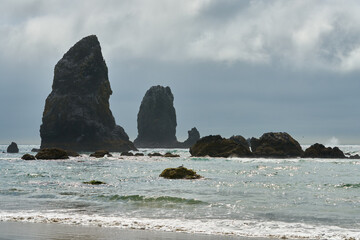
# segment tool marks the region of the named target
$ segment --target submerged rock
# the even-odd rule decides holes
[[[303,151],[299,143],[287,133],[283,132],[269,132],[271,133],[266,133],[262,135],[259,139],[253,138],[251,140],[251,148],[254,156],[259,157],[278,157],[282,158],[287,157],[299,157],[303,155]]]
[[[131,152],[123,152],[122,151],[121,156],[133,156],[135,155]]]
[[[163,155],[157,152],[153,152],[155,153],[149,153],[148,156],[153,157],[155,156],[162,157]]]
[[[105,182],[94,180],[92,180],[87,182],[86,181],[82,183],[86,184],[95,185],[107,184]]]
[[[27,154],[23,155],[21,159],[26,160],[36,160],[35,156],[34,156],[30,154]]]
[[[222,157],[248,157],[253,156],[249,149],[249,147],[245,147],[241,144],[231,139],[222,138],[220,135],[211,135],[202,138],[198,141],[190,148],[190,152],[192,156],[199,156]]]
[[[177,157],[179,157],[181,156],[177,154],[173,154],[169,152],[168,152],[164,154],[163,157],[173,158]]]
[[[89,155],[91,156],[89,157],[102,158],[106,155],[108,157],[112,157],[112,156],[108,151],[104,150],[100,150],[95,152]]]
[[[7,148],[7,153],[19,153],[19,150],[17,144],[14,142],[12,142]]]
[[[182,166],[175,168],[168,168],[164,170],[163,171],[159,176],[164,178],[171,179],[197,179],[202,178],[200,175],[196,174],[196,172],[190,169],[188,169]]]
[[[127,151],[136,149],[123,128],[115,124],[115,120],[109,107],[109,98],[112,92],[108,78],[108,70],[102,55],[99,41],[95,35],[91,35],[82,39],[71,48],[55,66],[52,91],[46,100],[40,131],[41,139],[41,148],[58,147],[65,149],[79,151],[95,151],[98,149],[107,149],[111,151]]]
[[[198,130],[195,127],[193,128],[192,129],[188,131],[188,139],[182,143],[182,146],[185,148],[189,148],[195,144],[200,138],[200,134]]]
[[[134,157],[135,156],[144,156],[144,154],[142,153],[135,153]]]
[[[330,147],[325,147],[324,145],[317,143],[310,146],[310,147],[306,149],[303,155],[304,158],[345,158],[345,156],[343,152],[337,147],[332,148]]]
[[[69,159],[67,152],[65,150],[57,148],[46,148],[42,149],[35,155],[36,159],[50,160],[65,159]]]

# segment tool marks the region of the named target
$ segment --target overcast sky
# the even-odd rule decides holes
[[[141,101],[147,89],[154,85],[170,86],[174,95],[178,122],[177,135],[180,140],[185,140],[189,129],[196,126],[202,135],[219,134],[225,137],[239,134],[245,137],[258,137],[268,131],[286,131],[302,143],[327,142],[334,137],[341,143],[360,144],[360,4],[358,0],[335,1],[292,0],[256,0],[250,1],[226,0],[8,0],[0,0],[0,143],[40,143],[39,129],[46,97],[51,91],[54,66],[67,50],[83,37],[93,34],[98,36],[109,71],[109,77],[113,93],[110,99],[110,106],[117,123],[123,127],[133,141],[137,134],[136,118]]]

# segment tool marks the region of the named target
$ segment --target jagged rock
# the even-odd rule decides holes
[[[332,148],[330,147],[325,147],[324,145],[317,143],[313,145],[312,145],[308,148],[305,151],[303,155],[304,158],[345,158],[345,156],[343,152],[337,147]]]
[[[177,154],[173,154],[169,152],[168,152],[164,154],[163,157],[173,158],[177,157],[179,157],[181,156]]]
[[[198,141],[190,148],[190,152],[192,156],[199,156],[222,157],[248,157],[252,156],[252,154],[249,149],[249,148],[242,145],[233,140],[229,139],[223,138],[219,135],[211,135],[202,138]]]
[[[7,153],[18,153],[19,151],[17,144],[14,142],[13,142],[8,146],[7,151]]]
[[[192,129],[188,131],[188,139],[182,143],[182,146],[185,148],[189,148],[195,144],[200,138],[200,134],[196,128],[195,127],[193,128]]]
[[[360,159],[360,155],[358,154],[354,155],[349,156],[350,159]]]
[[[172,147],[177,146],[176,130],[177,122],[175,109],[173,105],[174,98],[170,88],[169,87],[153,86],[146,93],[141,103],[137,119],[138,137],[134,141],[135,146],[145,148]]]
[[[123,151],[136,150],[135,146],[130,142],[128,136],[122,127],[116,125],[115,121],[109,106],[109,98],[112,92],[108,78],[108,70],[102,55],[99,42],[95,34],[82,39],[71,48],[55,66],[52,91],[46,100],[40,131],[41,139],[41,148],[58,147],[65,149],[79,151],[95,151],[98,149],[107,149],[111,151]]]
[[[197,174],[196,173],[196,172],[190,169],[188,169],[182,166],[181,166],[177,168],[168,168],[164,170],[163,171],[159,176],[164,178],[171,179],[197,179],[201,178],[201,176]]]
[[[156,156],[154,157],[162,157],[163,155],[159,153],[155,152],[156,153],[149,153],[148,156],[152,157]]]
[[[123,152],[122,151],[121,156],[133,156],[135,155],[131,152]]]
[[[287,133],[283,132],[269,132],[271,133],[266,133],[261,136],[260,139],[252,138],[251,143],[251,147],[253,154],[257,157],[278,157],[282,158],[287,157],[299,157],[303,155],[303,151],[299,143]]]
[[[239,144],[240,144],[246,148],[250,150],[249,146],[249,142],[242,136],[241,135],[238,135],[230,137],[230,139],[238,143]]]
[[[34,156],[30,154],[27,154],[23,155],[21,159],[26,160],[36,160],[35,156]]]
[[[45,148],[43,149],[42,149],[35,155],[36,159],[52,160],[61,159],[69,159],[69,158],[66,151],[62,149],[56,148]]]
[[[104,150],[100,150],[95,152],[91,154],[90,153],[90,157],[101,158],[105,156],[106,155],[108,157],[112,157],[112,156],[108,151]]]

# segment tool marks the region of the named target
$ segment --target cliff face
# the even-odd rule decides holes
[[[200,135],[196,128],[191,129],[188,133],[189,137],[184,143],[178,142],[176,136],[176,127],[177,125],[175,109],[173,103],[174,97],[169,87],[157,86],[152,86],[146,93],[141,103],[137,119],[138,129],[138,136],[133,143],[138,147],[143,148],[188,148],[194,144],[200,137]]]
[[[175,109],[173,105],[174,98],[170,88],[169,87],[153,86],[146,93],[141,103],[137,119],[138,129],[138,136],[133,143],[138,147],[173,147],[177,144],[176,133],[176,126],[177,126]]]
[[[129,138],[122,127],[116,125],[115,121],[109,106],[109,98],[112,92],[108,78],[108,70],[102,55],[100,44],[96,36],[92,35],[84,38],[74,45],[55,66],[52,91],[46,100],[43,116],[43,122],[40,128],[41,142],[41,148],[57,147],[77,151],[95,151],[101,149],[105,149],[111,151],[121,151],[136,150],[135,146],[129,141]]]

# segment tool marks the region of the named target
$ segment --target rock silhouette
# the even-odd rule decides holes
[[[19,150],[17,144],[14,142],[13,142],[8,146],[7,151],[7,153],[19,153]]]
[[[337,147],[332,148],[330,147],[325,147],[324,145],[317,143],[315,143],[305,150],[304,154],[303,155],[304,158],[345,158],[345,156],[343,152]]]
[[[135,147],[146,148],[188,148],[200,138],[200,135],[196,128],[191,129],[188,133],[189,137],[184,143],[178,142],[176,136],[176,129],[177,125],[176,116],[176,112],[173,104],[174,98],[170,88],[157,85],[150,88],[146,93],[141,103],[137,118],[138,136],[134,141]]]
[[[40,131],[41,139],[41,149],[57,147],[68,150],[81,151],[95,151],[101,149],[105,149],[109,151],[127,151],[136,149],[123,128],[115,124],[115,120],[109,107],[109,98],[112,92],[108,78],[108,70],[102,55],[99,41],[95,35],[91,35],[82,39],[71,48],[55,66],[52,91],[46,100]]]

